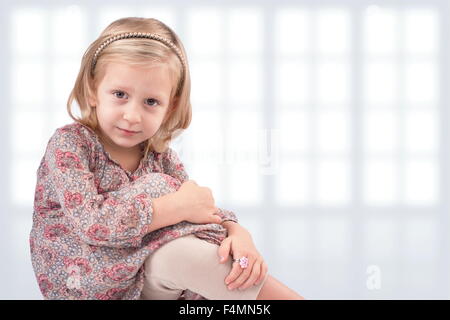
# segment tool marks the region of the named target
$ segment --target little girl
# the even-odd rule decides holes
[[[46,151],[38,170],[30,244],[32,263],[44,299],[303,299],[298,294],[267,274],[267,265],[256,249],[249,232],[238,224],[235,213],[215,207],[211,190],[199,186],[189,178],[178,156],[168,145],[191,122],[190,77],[184,47],[175,33],[157,19],[123,18],[110,24],[89,47],[83,57],[79,74],[68,101],[68,112],[75,122],[58,129],[49,140]],[[70,112],[74,99],[80,108],[81,115],[78,119]]]

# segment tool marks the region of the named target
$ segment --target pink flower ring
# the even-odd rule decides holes
[[[246,257],[242,257],[238,259],[234,259],[233,261],[235,262],[239,262],[239,265],[244,269],[248,267],[248,258]]]

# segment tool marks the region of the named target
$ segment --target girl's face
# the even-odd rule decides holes
[[[159,128],[169,107],[169,101],[172,85],[168,68],[162,65],[157,65],[146,68],[131,66],[121,63],[111,62],[106,64],[104,76],[97,86],[96,98],[89,100],[91,106],[96,106],[96,113],[102,137],[114,151],[125,152],[137,148],[140,143],[145,141],[153,136]]]

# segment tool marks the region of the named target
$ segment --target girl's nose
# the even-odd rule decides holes
[[[123,115],[123,119],[127,120],[127,121],[132,124],[141,122],[141,117],[137,106],[134,106],[130,105],[129,107],[125,109]]]

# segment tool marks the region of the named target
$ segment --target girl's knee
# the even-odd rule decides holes
[[[178,299],[181,295],[184,289],[179,285],[169,279],[165,279],[161,278],[156,275],[150,273],[145,276],[144,286],[143,290],[141,294],[141,299],[148,300],[174,300]]]
[[[211,249],[207,250],[209,248],[200,242],[204,240],[201,240],[192,235],[175,239],[165,244],[156,250],[147,260],[149,264],[149,271],[162,270],[170,270],[182,268],[185,268],[190,265],[194,265],[211,252]]]
[[[210,244],[205,245],[204,240],[199,239],[194,236],[189,236],[176,239],[164,245],[155,251],[146,261],[144,266],[145,270],[145,277],[150,286],[154,288],[158,288],[163,291],[182,289],[187,285],[192,278],[196,278],[200,274],[211,273],[215,268],[212,261],[218,261],[217,251],[218,246]]]
[[[217,252],[218,246],[207,242],[192,235],[191,235],[176,239],[164,245],[155,252],[152,261],[152,266],[153,268],[167,272],[185,272],[185,270],[203,270],[208,267],[212,263],[216,262],[219,263],[219,258]]]

